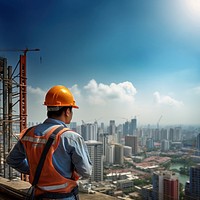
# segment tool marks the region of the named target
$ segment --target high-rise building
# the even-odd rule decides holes
[[[105,159],[107,163],[112,164],[114,163],[115,147],[115,145],[113,144],[108,144],[106,147],[106,159]]]
[[[123,145],[115,143],[114,146],[115,144],[115,150],[114,159],[114,163],[117,164],[123,165],[124,161],[124,150]]]
[[[147,150],[151,150],[154,149],[154,143],[153,138],[147,138],[146,142],[146,146]]]
[[[98,124],[96,123],[93,124],[89,123],[87,124],[82,124],[81,127],[81,134],[85,141],[90,140],[96,140],[97,142],[98,136]]]
[[[132,154],[135,155],[138,153],[138,141],[137,136],[132,136],[128,135],[126,136],[125,137],[125,146],[129,146],[132,147]]]
[[[123,135],[128,135],[129,131],[129,122],[127,120],[123,125]]]
[[[87,125],[83,124],[81,125],[81,129],[80,133],[85,141],[89,140],[88,139],[88,136],[86,130],[86,126]]]
[[[90,140],[85,142],[88,148],[88,150],[93,166],[92,174],[90,178],[91,181],[103,181],[103,149],[103,145],[102,143],[97,141],[92,141]]]
[[[159,129],[154,129],[152,133],[152,137],[155,142],[158,142],[160,140],[160,136],[159,133],[160,133]]]
[[[136,118],[132,119],[131,120],[131,121],[129,125],[129,135],[134,135],[137,127],[137,122]]]
[[[104,123],[102,121],[100,127],[104,132],[105,130]]]
[[[169,130],[169,141],[172,142],[173,142],[174,138],[173,139],[174,135],[174,130],[175,129],[171,128]]]
[[[117,143],[121,143],[123,138],[124,138],[123,135],[123,128],[122,124],[120,124],[117,126],[116,133],[116,141]]]
[[[107,132],[105,128],[103,121],[100,125],[100,127],[98,127],[98,140],[96,141],[100,141],[99,138],[100,138],[100,134],[107,133]]]
[[[162,128],[160,132],[160,138],[161,142],[163,140],[168,140],[168,134],[167,129]]]
[[[163,176],[160,175],[160,172],[154,172],[152,176],[153,193],[153,200],[163,200]]]
[[[163,192],[164,198],[162,199],[167,200],[178,200],[179,198],[179,181],[177,177],[178,176],[176,176],[172,174],[166,174],[164,177],[163,189],[165,190]]]
[[[99,140],[97,141],[102,142],[103,146],[103,155],[106,156],[107,147],[108,145],[108,133],[101,133],[99,136]]]
[[[116,129],[115,120],[110,120],[110,124],[108,128],[109,129],[108,132],[110,135],[115,135],[116,133]]]
[[[174,131],[174,135],[173,140],[174,142],[178,142],[182,141],[182,132],[181,127],[175,127]]]
[[[196,145],[197,151],[196,155],[200,156],[200,132],[197,136],[197,137]]]
[[[94,124],[87,124],[86,131],[88,134],[89,135],[88,140],[96,140],[97,142],[97,138],[98,126],[95,122]]]
[[[200,200],[200,164],[196,165],[198,166],[194,166],[190,168],[190,176],[189,189],[190,187],[189,191],[191,199],[192,198],[196,198],[194,199]]]
[[[190,200],[190,182],[188,181],[186,181],[185,186],[185,198],[183,199],[187,200]]]
[[[175,174],[174,172],[168,171],[160,171],[158,172],[154,172],[152,177],[153,187],[153,199],[156,200],[178,200],[179,198],[179,182],[178,178]]]
[[[181,142],[182,140],[182,132],[181,127],[176,127],[174,128],[170,128],[169,131],[169,141],[172,142]]]
[[[166,152],[164,151],[168,151],[170,146],[169,145],[169,141],[167,140],[162,140],[161,145],[161,151]]]
[[[153,137],[152,132],[153,128],[152,130],[149,123],[148,126],[148,127],[144,129],[144,135],[148,138],[152,138]]]
[[[141,136],[142,137],[138,136],[140,138],[139,142],[140,141],[139,145],[142,147],[145,147],[146,145],[147,140],[147,136],[145,135]]]

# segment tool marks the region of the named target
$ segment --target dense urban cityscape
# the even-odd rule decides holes
[[[200,199],[200,126],[183,126],[160,126],[159,121],[156,126],[149,125],[142,127],[137,127],[137,119],[135,118],[122,124],[116,124],[114,120],[110,120],[108,126],[97,121],[93,123],[85,123],[83,120],[81,126],[74,122],[69,125],[71,129],[80,133],[86,142],[91,159],[93,163],[93,172],[90,180],[81,180],[80,184],[83,190],[88,190],[101,192],[122,199],[160,199],[188,199],[186,200]],[[29,123],[30,127],[34,123]]]

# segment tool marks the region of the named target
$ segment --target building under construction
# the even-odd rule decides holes
[[[26,49],[27,50],[22,50],[23,54],[19,56],[19,60],[20,61],[16,62],[16,67],[10,66],[6,63],[8,63],[7,58],[0,57],[0,176],[11,179],[16,176],[18,176],[17,172],[7,165],[5,161],[8,154],[14,143],[18,140],[18,136],[19,132],[27,126],[27,92],[26,61],[26,53],[30,50]]]

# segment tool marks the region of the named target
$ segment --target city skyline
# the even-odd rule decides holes
[[[106,123],[114,119],[118,125],[137,117],[138,126],[151,124],[156,126],[160,118],[160,125],[200,125],[200,119],[199,105],[200,99],[200,64],[199,60],[200,46],[200,2],[195,0],[169,0],[159,1],[153,0],[149,2],[143,0],[137,1],[103,0],[99,2],[88,0],[83,2],[79,0],[71,1],[40,1],[28,2],[24,0],[20,1],[9,1],[2,0],[0,4],[0,24],[2,28],[0,35],[0,50],[6,49],[0,52],[0,56],[8,58],[8,65],[15,67],[19,58],[20,52],[5,51],[11,49],[39,48],[41,52],[27,52],[27,73],[28,121],[41,122],[46,118],[46,109],[43,105],[45,93],[54,85],[61,84],[70,88],[80,109],[74,111],[73,121],[79,124],[83,121],[93,123],[95,120]]]

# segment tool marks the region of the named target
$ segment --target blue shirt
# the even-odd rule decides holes
[[[71,178],[72,172],[74,170],[83,178],[89,178],[92,172],[92,165],[86,145],[81,135],[73,131],[65,131],[61,136],[60,142],[58,146],[53,155],[53,164],[56,170],[63,176],[67,178]],[[29,166],[27,161],[26,154],[25,150],[21,141],[18,141],[11,151],[9,153],[7,157],[6,162],[12,167],[18,171],[25,174],[29,174]],[[38,136],[41,136],[48,132],[53,126],[57,125],[61,125],[67,128],[67,126],[64,122],[50,118],[48,118],[41,124],[37,125],[34,134]],[[64,198],[63,199],[70,200],[76,199],[73,197]]]

